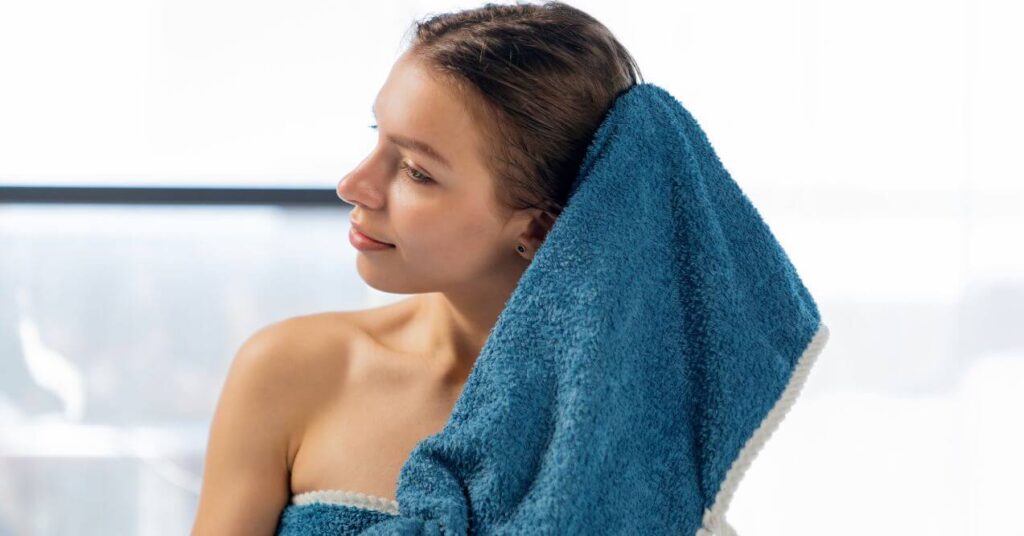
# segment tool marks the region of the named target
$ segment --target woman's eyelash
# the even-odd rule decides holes
[[[405,163],[405,161],[401,161],[399,167],[401,169],[406,169],[411,172],[406,174],[409,178],[415,182],[420,183],[429,183],[432,179],[431,177],[427,176],[415,168],[412,167]],[[418,176],[422,178],[417,178],[414,173],[420,175]]]

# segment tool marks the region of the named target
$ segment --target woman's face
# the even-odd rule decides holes
[[[493,201],[493,179],[482,163],[482,137],[473,118],[452,90],[431,78],[417,60],[405,54],[395,63],[373,104],[377,143],[369,155],[337,184],[337,195],[354,206],[350,218],[369,236],[396,246],[390,249],[358,251],[357,270],[370,286],[389,293],[409,294],[438,291],[463,286],[468,282],[486,283],[490,277],[505,277],[511,269],[520,273],[528,261],[515,251],[520,233],[526,230],[528,215],[518,213],[507,219],[501,216]],[[422,147],[429,146],[436,154]]]

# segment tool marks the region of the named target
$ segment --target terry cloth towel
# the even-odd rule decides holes
[[[280,525],[284,534],[332,533],[457,535],[468,534],[690,534],[700,536],[736,534],[724,517],[740,478],[794,401],[829,334],[815,302],[768,226],[723,166],[696,120],[669,92],[651,83],[640,83],[619,95],[593,136],[566,205],[502,310],[443,429],[419,442],[401,468],[397,489],[398,514],[320,503],[287,506]]]

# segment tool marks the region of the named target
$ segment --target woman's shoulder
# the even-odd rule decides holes
[[[378,344],[381,334],[394,325],[403,321],[404,301],[390,305],[360,310],[321,312],[290,317],[267,325],[257,330],[242,345],[237,358],[252,362],[244,366],[259,370],[252,375],[261,379],[270,396],[287,409],[294,433],[300,434],[307,420],[331,402],[352,379],[350,374],[354,360],[363,363],[365,357],[379,355]]]
[[[260,328],[244,341],[238,352],[238,358],[253,362],[248,365],[259,370],[258,375],[268,380],[281,389],[279,396],[294,404],[300,404],[305,398],[310,402],[319,402],[319,396],[327,394],[327,390],[334,388],[344,377],[353,345],[367,335],[359,320],[362,315],[359,311],[318,313],[296,316],[277,321]],[[301,409],[301,405],[295,405],[295,409]]]
[[[253,375],[271,382],[267,386],[280,386],[286,395],[295,386],[293,382],[311,372],[326,373],[323,367],[334,369],[343,366],[354,328],[341,317],[330,321],[321,315],[308,315],[284,319],[261,327],[244,341],[236,353],[234,367],[245,367],[251,370]],[[315,365],[315,370],[310,370]]]
[[[414,301],[409,299],[389,304],[360,310],[335,311],[314,313],[291,317],[266,326],[255,333],[246,344],[269,347],[266,353],[278,356],[279,364],[286,367],[301,365],[311,366],[317,364],[329,367],[342,366],[354,349],[380,341],[393,333],[406,327]]]
[[[344,375],[346,369],[345,334],[349,329],[345,322],[336,322],[331,327],[326,318],[296,317],[265,325],[248,337],[237,350],[224,382],[211,424],[205,458],[202,488],[194,533],[263,532],[272,528],[282,507],[287,503],[289,490],[287,483],[289,465],[309,415]],[[250,509],[253,515],[243,521],[229,513]]]
[[[399,304],[360,310],[323,312],[292,317],[269,325],[254,333],[245,344],[254,346],[257,359],[266,359],[261,376],[273,384],[267,396],[278,401],[275,405],[288,413],[286,462],[291,471],[299,449],[304,442],[309,429],[325,417],[330,418],[339,407],[338,401],[348,396],[360,397],[366,391],[365,384],[380,376],[377,372],[386,370],[388,361],[377,359],[386,353],[380,342],[381,334],[394,323],[403,321]]]

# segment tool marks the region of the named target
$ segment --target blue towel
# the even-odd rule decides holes
[[[669,92],[651,83],[639,83],[618,96],[593,136],[564,209],[500,313],[444,428],[418,443],[400,470],[397,490],[398,514],[386,514],[349,506],[317,504],[287,507],[279,527],[286,534],[637,534],[735,535],[724,516],[739,479],[799,394],[810,367],[829,338],[816,304],[765,222],[723,166],[696,120]]]

